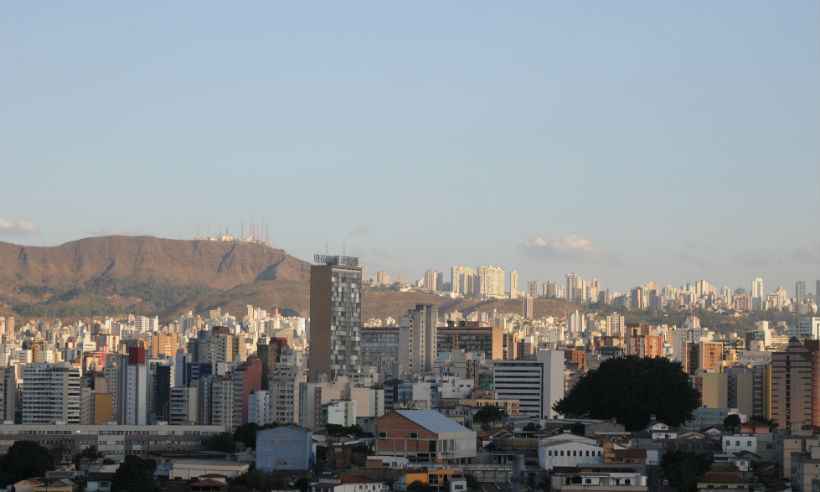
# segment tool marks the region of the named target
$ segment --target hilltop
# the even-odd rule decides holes
[[[146,236],[106,236],[82,239],[51,247],[33,247],[0,242],[0,313],[13,314],[22,317],[57,317],[72,318],[96,315],[136,313],[157,314],[166,319],[189,310],[199,311],[220,306],[239,317],[244,313],[246,303],[268,308],[275,306],[302,314],[306,314],[309,287],[310,263],[290,255],[283,250],[256,243],[166,239]],[[417,303],[437,304],[442,311],[521,312],[521,301],[457,299],[421,292],[401,292],[389,289],[367,288],[363,296],[364,319],[399,317]],[[574,309],[573,305],[560,301],[537,299],[536,314],[561,316]]]

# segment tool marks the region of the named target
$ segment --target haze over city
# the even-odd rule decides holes
[[[796,280],[814,278],[820,270],[820,161],[820,44],[817,31],[818,3],[806,1],[779,3],[747,1],[693,5],[637,2],[590,5],[529,3],[512,6],[488,3],[387,5],[374,2],[317,6],[260,3],[242,7],[213,4],[134,5],[17,3],[5,6],[0,32],[0,54],[8,66],[0,80],[0,137],[5,201],[0,211],[0,240],[29,245],[53,245],[83,237],[118,233],[183,238],[240,230],[242,223],[266,223],[273,244],[307,260],[324,249],[358,255],[369,268],[415,280],[428,268],[444,270],[455,264],[497,264],[520,271],[523,279],[559,279],[570,270],[604,279],[608,286],[623,290],[650,280],[677,285],[705,277],[718,285],[747,288],[756,275],[791,290]]]

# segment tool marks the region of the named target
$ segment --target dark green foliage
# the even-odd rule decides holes
[[[577,422],[571,425],[569,430],[572,434],[580,436],[585,436],[586,427],[583,423]]]
[[[435,489],[422,483],[418,481],[416,481],[407,486],[407,492],[433,492]]]
[[[506,414],[502,409],[494,405],[487,405],[480,408],[473,416],[473,420],[483,425],[485,425],[501,421],[505,418]]]
[[[276,423],[260,426],[254,422],[238,426],[233,435],[233,440],[243,444],[248,448],[255,449],[256,439],[257,433],[262,430],[278,427]]]
[[[355,425],[348,427],[332,424],[327,424],[325,429],[327,434],[331,436],[347,436],[345,435],[363,436],[366,434],[360,426]]]
[[[244,444],[248,448],[255,448],[256,440],[256,435],[260,427],[255,423],[247,423],[249,424],[240,425],[235,431],[233,435],[233,440]]]
[[[684,451],[669,451],[664,456],[661,464],[665,479],[669,481],[669,484],[679,491],[693,491],[697,490],[697,483],[709,468],[712,462],[707,455],[700,454]]]
[[[76,468],[79,468],[80,464],[85,461],[93,462],[103,457],[103,455],[99,452],[97,447],[93,445],[76,454],[73,458],[73,462]]]
[[[730,432],[735,433],[740,431],[741,425],[741,421],[740,417],[736,414],[731,414],[726,417],[723,422],[723,426],[724,430]]]
[[[47,471],[54,469],[53,458],[47,449],[40,445],[31,441],[16,441],[9,449],[6,455],[0,458],[0,486],[6,486],[28,478],[43,477]]]
[[[129,492],[158,491],[159,487],[154,478],[153,474],[156,468],[156,461],[148,459],[142,459],[133,455],[128,455],[116,471],[112,481],[112,492]]]
[[[614,418],[629,431],[645,429],[653,415],[660,421],[672,426],[682,425],[691,416],[691,412],[697,408],[699,395],[690,383],[687,375],[683,372],[679,363],[674,363],[664,358],[640,358],[632,356],[607,360],[598,368],[585,374],[566,397],[555,404],[554,409],[564,416],[579,418],[608,419]]]
[[[236,449],[236,445],[234,439],[234,437],[231,433],[226,432],[217,434],[207,437],[205,444],[206,449],[212,451],[216,451],[228,453],[233,453]]]

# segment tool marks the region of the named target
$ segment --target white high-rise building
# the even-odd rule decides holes
[[[453,266],[451,269],[451,294],[455,296],[469,297],[478,295],[478,278],[476,270],[472,267],[460,266]]]
[[[128,350],[128,356],[122,360],[119,378],[120,385],[118,398],[119,422],[125,425],[148,425],[148,400],[149,378],[148,369],[146,365],[145,348],[141,346],[130,346]]]
[[[67,363],[34,363],[23,366],[22,401],[22,424],[52,424],[56,423],[75,424],[80,424],[81,395],[80,380],[80,369]]]
[[[438,280],[439,276],[437,272],[433,270],[429,270],[425,272],[423,282],[423,288],[428,291],[435,292],[439,290]]]
[[[579,302],[580,298],[578,290],[579,281],[583,281],[574,273],[570,273],[566,275],[566,289],[565,296],[568,302]]]
[[[510,299],[517,299],[519,294],[518,290],[519,280],[519,275],[517,271],[513,270],[510,274]]]
[[[764,303],[765,295],[763,279],[764,278],[758,277],[753,280],[751,290],[752,306],[754,310],[761,310],[765,308]]]
[[[269,391],[259,390],[250,394],[248,406],[249,410],[248,423],[254,423],[261,426],[273,423],[275,421],[272,414],[271,395]]]
[[[505,288],[506,278],[504,270],[500,267],[496,266],[482,266],[478,268],[479,288],[479,294],[485,298],[502,298],[506,297],[506,290]]]
[[[408,311],[407,315],[402,318],[399,335],[399,370],[401,375],[411,375],[428,373],[432,372],[434,361],[437,355],[437,336],[438,308],[429,304],[420,304]]]
[[[497,399],[502,400],[518,400],[520,404],[520,410],[523,415],[540,419],[557,417],[557,413],[552,409],[553,405],[564,397],[564,353],[560,351],[552,351],[542,350],[538,352],[536,360],[493,361],[493,369],[494,387]]]
[[[198,387],[190,387],[178,386],[170,388],[169,405],[169,423],[172,425],[191,425],[198,424],[199,408]]]
[[[275,423],[284,424],[298,423],[300,412],[299,386],[302,381],[301,372],[298,367],[287,365],[277,365],[271,371],[270,382],[271,417]]]

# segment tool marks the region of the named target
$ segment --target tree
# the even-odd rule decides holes
[[[661,464],[665,478],[676,490],[683,491],[693,491],[697,490],[697,483],[709,468],[711,464],[711,460],[706,455],[683,451],[668,451],[664,456]]]
[[[99,452],[97,446],[93,445],[76,454],[73,458],[73,462],[78,469],[80,465],[83,461],[95,461],[103,457],[102,453]]]
[[[483,425],[488,425],[497,422],[502,421],[507,414],[501,409],[494,405],[487,405],[480,408],[473,416],[473,420]]]
[[[256,439],[256,435],[260,427],[255,423],[247,423],[249,424],[240,425],[235,431],[233,435],[233,440],[244,444],[247,448],[251,448],[255,449]]]
[[[9,449],[6,455],[0,458],[0,486],[6,486],[28,478],[42,477],[48,471],[54,468],[54,462],[52,457],[47,449],[35,442],[29,441],[16,441]]]
[[[605,360],[597,370],[588,371],[564,398],[552,407],[559,413],[568,417],[602,419],[614,419],[631,432],[646,428],[652,416],[671,426],[678,426],[690,418],[692,411],[698,407],[699,393],[691,386],[688,376],[681,370],[681,365],[664,358],[640,358],[632,356]]]
[[[211,435],[205,442],[205,448],[211,451],[217,451],[227,453],[233,453],[236,449],[236,445],[232,434],[227,432]]]
[[[580,422],[576,422],[571,425],[569,429],[572,434],[580,436],[585,436],[586,428],[585,424],[584,424]]]
[[[736,414],[731,414],[724,419],[723,424],[724,431],[735,433],[739,431],[741,427],[741,421],[740,417]]]
[[[142,459],[134,455],[128,455],[116,471],[113,478],[111,488],[112,492],[131,492],[158,491],[159,489],[153,475],[156,468],[156,461],[148,459]]]
[[[431,492],[434,490],[431,486],[425,485],[419,481],[415,481],[406,487],[407,492]]]

